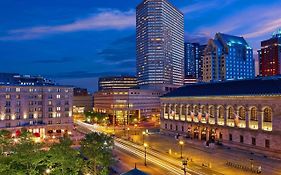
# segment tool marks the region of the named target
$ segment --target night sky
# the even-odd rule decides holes
[[[0,72],[14,72],[24,74],[42,75],[53,79],[62,84],[69,84],[88,88],[92,91],[97,90],[97,77],[105,75],[134,75],[135,71],[135,7],[141,0],[24,0],[0,0]],[[186,41],[206,43],[208,39],[213,37],[216,32],[222,32],[235,35],[243,35],[256,52],[259,47],[261,40],[269,38],[276,29],[281,28],[281,0],[171,0],[171,2],[181,10],[185,15],[185,31]]]

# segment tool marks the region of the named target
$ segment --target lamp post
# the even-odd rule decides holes
[[[181,139],[179,142],[179,143],[181,150],[181,158],[183,158],[182,153],[182,151],[184,143]]]
[[[144,131],[142,132],[143,138],[143,144],[144,144],[146,132]]]
[[[127,132],[128,139],[129,141],[129,134],[130,128],[129,127],[127,128],[128,134]]]
[[[148,145],[147,143],[144,143],[145,154],[144,157],[144,165],[147,166],[147,162],[146,160],[147,154],[147,150],[146,152]]]

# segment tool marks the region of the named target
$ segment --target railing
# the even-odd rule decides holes
[[[249,121],[249,128],[255,130],[259,129],[258,128],[258,121]]]

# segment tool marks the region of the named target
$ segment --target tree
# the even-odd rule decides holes
[[[1,150],[1,154],[3,154],[5,148],[9,146],[10,142],[10,140],[11,132],[7,130],[0,130],[0,142]]]
[[[73,175],[78,175],[83,167],[83,159],[78,150],[71,148],[72,142],[68,137],[65,137],[60,139],[60,143],[56,144],[53,145],[50,149],[48,153],[48,164],[47,166],[51,169],[51,173],[49,174],[60,175],[70,174]]]
[[[84,139],[81,142],[81,151],[83,155],[87,158],[87,163],[85,168],[87,172],[91,172],[95,175],[101,174],[99,175],[108,175],[109,173],[109,167],[112,163],[113,162],[112,155],[113,139],[111,137],[106,135],[107,134],[93,132],[86,135]]]

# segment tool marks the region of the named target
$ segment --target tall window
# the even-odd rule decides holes
[[[250,111],[250,120],[255,121],[259,120],[257,118],[257,108],[256,107],[252,107]]]
[[[241,120],[245,120],[246,116],[245,108],[244,107],[240,107],[239,110],[239,116]]]
[[[224,109],[221,105],[218,110],[218,118],[224,118]]]
[[[188,112],[188,115],[190,115],[192,110],[192,106],[190,104],[187,108]]]
[[[196,104],[194,107],[194,115],[198,115],[199,109],[199,108]]]
[[[272,122],[272,109],[267,107],[267,108],[264,109],[263,114],[264,112],[263,121],[266,122]]]
[[[210,106],[209,109],[209,114],[211,118],[214,118],[215,114],[215,107],[214,106]]]
[[[229,108],[228,106],[228,119],[234,119],[234,109],[231,105]]]
[[[200,108],[202,108],[202,114],[204,117],[207,112],[207,106],[204,105]]]

